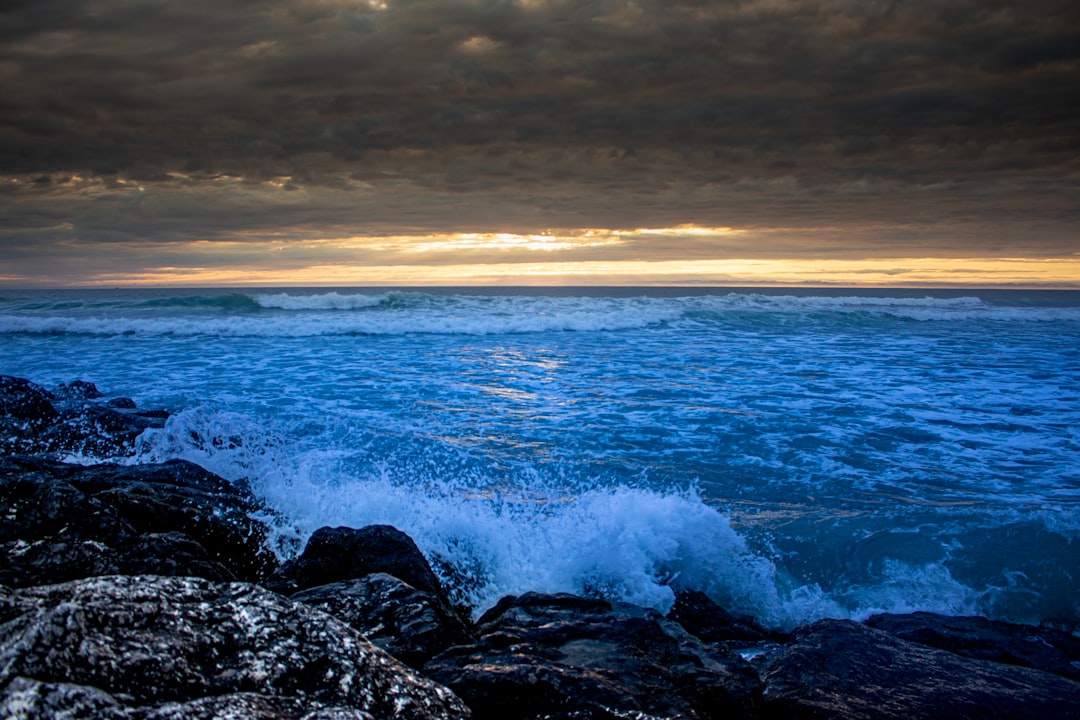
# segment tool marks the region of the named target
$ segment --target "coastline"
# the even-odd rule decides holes
[[[871,616],[865,623],[825,619],[788,633],[770,632],[748,618],[732,615],[699,592],[679,592],[670,614],[594,597],[531,593],[505,598],[477,619],[453,603],[412,539],[390,526],[319,529],[297,556],[282,562],[266,545],[270,529],[256,517],[265,510],[253,494],[191,463],[176,461],[155,465],[73,465],[55,460],[57,452],[122,456],[140,432],[168,415],[121,398],[103,398],[90,383],[71,383],[54,391],[5,375],[0,380],[0,419],[6,432],[0,470],[4,567],[0,568],[4,613],[0,708],[10,717],[43,718],[61,715],[136,718],[239,717],[263,718],[396,717],[421,718],[641,718],[1074,717],[1080,702],[1080,638],[1047,628],[925,613]]]

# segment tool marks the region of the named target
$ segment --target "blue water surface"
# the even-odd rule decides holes
[[[388,522],[412,533],[460,598],[481,609],[503,594],[531,589],[595,593],[667,609],[675,587],[698,587],[733,609],[780,628],[822,617],[863,617],[875,611],[929,610],[1080,628],[1080,293],[1040,291],[747,290],[666,288],[552,289],[327,289],[60,291],[0,292],[0,370],[50,386],[77,378],[174,413],[166,428],[142,436],[138,461],[189,458],[233,480],[247,480],[276,512],[280,552],[288,553],[318,526]]]

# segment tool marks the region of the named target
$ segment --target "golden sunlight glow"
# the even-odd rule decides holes
[[[72,257],[64,269],[51,265],[43,276],[0,276],[0,282],[33,285],[43,282],[83,286],[340,285],[418,286],[427,285],[662,285],[880,287],[1052,287],[1080,289],[1080,255],[1051,258],[906,257],[899,258],[843,256],[829,259],[798,257],[814,236],[799,232],[677,225],[669,227],[620,229],[590,228],[528,232],[473,232],[364,235],[314,238],[297,236],[295,228],[237,232],[228,240],[202,240],[164,245],[150,241],[118,244],[111,256],[97,247],[93,256]],[[761,247],[770,247],[773,257],[753,257]],[[140,265],[131,265],[128,258],[140,258]],[[288,183],[286,176],[268,182]]]
[[[608,231],[602,234],[589,231],[570,234],[460,233],[413,236],[390,236],[374,240],[361,237],[340,241],[344,244],[355,244],[369,250],[422,253],[453,252],[475,250],[495,251],[512,249],[549,252],[576,248],[618,244],[620,240],[617,234]]]
[[[461,51],[470,54],[484,54],[498,49],[501,44],[486,36],[478,35],[470,38],[460,43],[458,47]]]
[[[985,258],[910,258],[830,261],[820,260],[771,260],[749,259],[696,261],[607,261],[434,265],[317,265],[286,269],[251,269],[196,267],[162,267],[131,274],[102,274],[92,279],[90,285],[292,285],[296,286],[339,285],[701,285],[879,287],[884,286],[933,287],[950,286],[1051,286],[1080,288],[1080,258],[1048,260]]]
[[[688,224],[665,228],[640,228],[629,231],[617,231],[622,235],[644,235],[685,236],[709,236],[741,234],[747,231],[726,227],[705,227]]]

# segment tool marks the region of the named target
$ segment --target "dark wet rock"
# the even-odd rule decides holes
[[[269,586],[278,591],[287,594],[313,587],[361,578],[374,573],[385,573],[400,579],[415,588],[435,595],[443,604],[449,604],[441,585],[424,555],[409,536],[396,528],[386,525],[373,525],[358,529],[346,527],[323,527],[313,533],[300,556],[282,566]]]
[[[98,405],[87,405],[74,409],[64,410],[54,423],[40,434],[38,442],[44,451],[61,454],[74,454],[98,458],[126,457],[134,454],[136,438],[149,428],[158,428],[163,426],[162,420]]]
[[[236,577],[224,564],[211,558],[204,547],[190,536],[180,532],[141,534],[117,544],[117,555],[120,560],[116,573],[130,575],[194,576],[221,582],[232,580]]]
[[[12,591],[0,598],[0,716],[33,720],[60,717],[167,719],[212,718],[320,719],[395,718],[414,720],[467,717],[467,709],[449,691],[425,679],[368,643],[354,630],[327,615],[253,585],[150,576],[112,576]]]
[[[332,707],[313,701],[282,697],[270,697],[249,692],[234,693],[203,698],[188,702],[170,702],[151,707],[135,708],[126,705],[109,694],[96,688],[65,683],[44,683],[17,676],[9,685],[2,697],[0,708],[16,712],[10,717],[27,719],[84,718],[99,720],[371,720],[371,714],[352,708]]]
[[[44,426],[56,418],[58,414],[52,403],[54,395],[43,388],[25,379],[0,374],[0,415],[7,416],[18,421],[23,421],[35,427]]]
[[[75,380],[67,383],[61,383],[55,390],[54,395],[67,401],[82,401],[96,399],[103,397],[103,395],[94,383],[82,380]]]
[[[0,454],[44,454],[61,458],[72,454],[90,458],[106,459],[131,456],[135,449],[136,438],[149,428],[162,428],[169,415],[165,410],[138,410],[130,398],[102,399],[102,394],[93,383],[80,380],[62,384],[52,393],[26,379],[0,375]]]
[[[694,590],[676,592],[675,602],[667,617],[678,623],[689,632],[705,642],[726,642],[730,641],[757,642],[765,640],[773,635],[766,631],[750,618],[733,615],[710,599],[705,593]]]
[[[45,683],[17,676],[10,680],[0,693],[0,712],[6,718],[18,718],[24,720],[63,718],[84,718],[98,720],[126,720],[130,717],[120,703],[109,694],[94,687],[81,686],[63,682]]]
[[[143,409],[130,413],[134,416],[144,418],[163,421],[168,419],[171,415],[167,410],[161,409]]]
[[[277,567],[277,559],[266,546],[267,528],[250,516],[261,508],[255,499],[227,481],[188,462],[176,461],[158,465],[124,466],[78,466],[32,457],[0,457],[0,583],[20,587],[104,574],[152,571],[161,574],[200,575],[215,579],[259,580],[268,576]]]
[[[0,455],[30,452],[36,451],[38,434],[58,417],[58,413],[52,403],[53,396],[47,390],[25,379],[0,374]]]
[[[1080,638],[1051,628],[1012,624],[979,617],[952,617],[923,612],[903,615],[878,614],[865,621],[868,626],[887,632],[901,639],[944,650],[967,657],[1032,668],[1057,674],[1075,680],[1080,680]]]
[[[712,718],[751,716],[760,708],[760,685],[755,671],[737,655],[699,641],[678,625],[650,610],[564,594],[550,595],[527,593],[519,597],[505,598],[480,619],[478,642],[450,648],[423,667],[426,674],[454,690],[472,709],[475,717],[508,720],[551,717],[600,718],[647,717]]]
[[[400,660],[414,667],[420,667],[433,656],[451,646],[473,640],[471,631],[452,609],[432,593],[417,589],[402,580],[384,573],[374,573],[358,579],[311,588],[293,595],[292,599],[320,609],[345,622],[360,632],[370,641]]]
[[[899,639],[893,635],[852,621],[824,620],[794,631],[790,643],[768,661],[764,668],[765,700],[772,717],[793,718],[880,719],[952,718],[970,720],[977,718],[1060,719],[1080,717],[1080,683],[1038,670],[973,659]]]

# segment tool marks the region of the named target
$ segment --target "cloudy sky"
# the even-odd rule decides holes
[[[989,285],[1080,286],[1080,4],[1072,0],[62,0],[4,0],[0,7],[0,283],[21,286],[82,285],[600,283]]]

